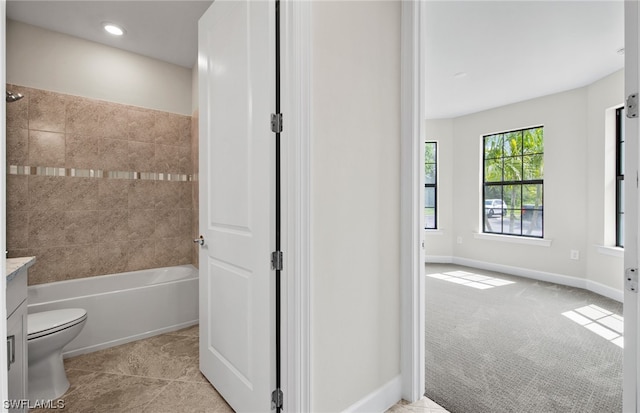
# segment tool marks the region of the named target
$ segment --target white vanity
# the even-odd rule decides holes
[[[28,377],[27,340],[27,272],[29,267],[35,263],[35,257],[22,257],[6,259],[6,276],[7,333],[8,395],[10,400],[17,402],[28,399],[27,390]],[[10,409],[10,411],[23,411],[23,409]],[[24,411],[28,410],[25,405]]]

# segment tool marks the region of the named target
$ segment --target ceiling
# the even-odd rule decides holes
[[[454,117],[584,86],[624,67],[624,56],[616,53],[624,44],[624,2],[620,1],[427,1],[426,6],[427,11],[426,62],[426,117],[433,119]]]
[[[624,57],[616,52],[623,47],[623,1],[564,1],[478,1],[430,1],[426,2],[427,13],[426,42],[426,104],[427,118],[449,118],[584,86],[622,68]],[[193,67],[197,54],[197,22],[212,0],[184,1],[56,1],[8,0],[7,5],[8,18],[127,50],[189,68]],[[126,35],[119,38],[106,35],[100,25],[105,21],[119,23],[127,30]]]
[[[197,56],[197,22],[213,0],[148,1],[124,1],[120,0],[102,1],[87,0],[83,1],[56,1],[8,0],[6,9],[7,17],[11,19],[122,49],[189,68],[194,66]],[[113,22],[125,28],[126,34],[121,37],[109,36],[102,28],[102,22]]]

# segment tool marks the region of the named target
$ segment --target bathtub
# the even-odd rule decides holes
[[[78,336],[64,348],[64,358],[95,351],[190,326],[198,323],[198,270],[191,265],[178,266],[136,271],[28,286],[28,313],[75,307],[87,309],[88,317],[84,328]]]

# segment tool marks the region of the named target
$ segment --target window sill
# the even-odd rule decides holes
[[[426,236],[440,236],[444,234],[444,231],[441,229],[425,229],[424,231]]]
[[[624,256],[624,248],[609,246],[605,246],[599,245],[598,244],[597,249],[600,254],[623,258]]]
[[[533,238],[513,236],[492,234],[482,233],[474,233],[474,238],[478,239],[511,243],[517,244],[536,245],[536,246],[549,247],[551,246],[552,240],[548,239]]]

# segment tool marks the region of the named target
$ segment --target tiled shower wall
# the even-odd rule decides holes
[[[191,117],[11,85],[6,89],[24,94],[24,99],[7,105],[7,246],[9,257],[36,256],[36,264],[29,270],[29,284],[35,284],[150,268],[192,263],[194,255],[193,242],[194,221]]]

